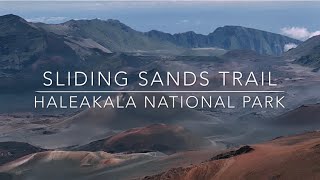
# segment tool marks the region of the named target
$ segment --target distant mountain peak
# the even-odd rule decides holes
[[[286,52],[285,56],[286,56],[296,60],[294,61],[299,64],[315,68],[313,71],[317,72],[320,68],[320,35],[318,35],[310,38],[295,48],[292,49],[287,52]]]
[[[3,20],[21,20],[26,21],[24,19],[19,16],[12,14],[5,14],[7,15],[0,16],[0,19]]]
[[[0,16],[0,20],[1,26],[7,26],[12,24],[13,23],[19,23],[30,24],[27,21],[19,16],[12,14],[8,14],[6,15]]]
[[[252,32],[256,31],[256,32],[272,34],[273,35],[285,37],[289,39],[293,39],[292,40],[300,42],[299,40],[295,39],[279,34],[267,31],[254,28],[241,26],[237,25],[226,25],[224,26],[216,28],[212,33],[211,33],[208,35],[213,34],[219,32],[220,32],[224,31],[222,32],[235,33],[239,33],[239,31],[248,31]]]
[[[79,23],[77,24],[82,23],[104,23],[116,25],[126,26],[128,26],[118,20],[112,19],[108,19],[106,20],[98,18],[93,18],[95,19],[72,19],[61,24],[72,24]]]
[[[291,38],[278,34],[261,30],[239,26],[232,26],[228,25],[228,26],[219,27],[213,32],[208,35],[210,44],[225,49],[233,50],[238,49],[254,50],[260,54],[277,55],[281,55],[284,51],[284,46],[289,43],[300,44],[301,41]]]
[[[93,28],[105,28],[109,26],[116,27],[126,31],[134,31],[133,29],[123,23],[118,20],[110,19],[105,20],[103,19],[96,18],[94,19],[85,19],[75,20],[73,19],[61,24],[66,25],[70,27],[77,28],[81,27],[88,28],[89,28],[89,26]]]
[[[157,51],[162,50],[166,51],[177,52],[185,48],[218,48],[228,50],[233,50],[237,49],[246,50],[253,50],[260,54],[275,55],[281,55],[284,51],[284,46],[289,43],[299,44],[302,42],[282,35],[245,27],[228,25],[223,27],[220,27],[208,35],[198,34],[194,31],[172,34],[154,30],[144,33],[137,31],[117,20],[111,19],[105,20],[101,19],[97,19],[70,20],[64,23],[58,24],[29,23],[18,16],[10,14],[10,15],[1,16],[0,21],[2,25],[1,30],[11,32],[14,27],[16,31],[23,31],[31,26],[33,29],[37,28],[41,28],[43,31],[65,36],[87,39],[91,39],[101,45],[113,52],[126,52],[149,51]],[[18,23],[8,26],[8,22],[26,22],[24,23]]]

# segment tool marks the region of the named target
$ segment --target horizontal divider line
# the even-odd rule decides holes
[[[34,91],[37,93],[283,93],[286,91],[158,91],[160,90],[152,91],[147,91],[143,90],[139,91],[129,91],[131,90],[125,91],[62,91],[56,90],[58,91]]]

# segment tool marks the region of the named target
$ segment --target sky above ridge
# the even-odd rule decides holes
[[[211,2],[207,1],[203,2],[150,2],[135,2],[131,1],[121,2],[116,2],[112,1],[106,2],[101,1],[95,2],[90,1],[82,2],[65,2],[61,1],[57,2],[50,1],[46,2],[9,2],[0,1],[0,15],[9,14],[16,14],[32,22],[60,23],[72,19],[91,19],[95,18],[104,19],[117,19],[129,26],[140,31],[148,31],[154,29],[172,33],[176,33],[190,31],[194,31],[198,33],[207,34],[211,32],[218,27],[226,25],[237,25],[255,28],[282,34],[303,40],[315,35],[320,34],[320,22],[317,17],[320,17],[320,2],[236,2]]]

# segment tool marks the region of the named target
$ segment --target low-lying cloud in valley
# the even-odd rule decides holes
[[[66,21],[70,19],[71,18],[63,17],[36,17],[34,18],[27,18],[26,20],[30,22],[37,22],[50,23],[48,24],[55,23],[61,23]]]
[[[290,37],[300,40],[305,40],[314,36],[320,35],[320,30],[316,31],[309,31],[307,28],[303,27],[285,27],[281,29],[282,34],[283,34]]]
[[[284,48],[284,52],[286,52],[291,49],[296,48],[298,45],[294,43],[287,43],[289,44],[285,44]]]

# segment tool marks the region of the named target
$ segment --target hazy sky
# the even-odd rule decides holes
[[[90,19],[94,18],[107,19],[117,19],[135,29],[142,31],[148,31],[154,29],[172,33],[183,32],[192,30],[198,33],[208,34],[218,27],[226,25],[238,25],[255,28],[288,35],[303,39],[318,33],[320,29],[320,2],[207,2],[127,2],[65,2],[0,2],[0,14],[16,14],[30,21],[39,21],[49,23],[58,23],[66,21],[70,19]]]

